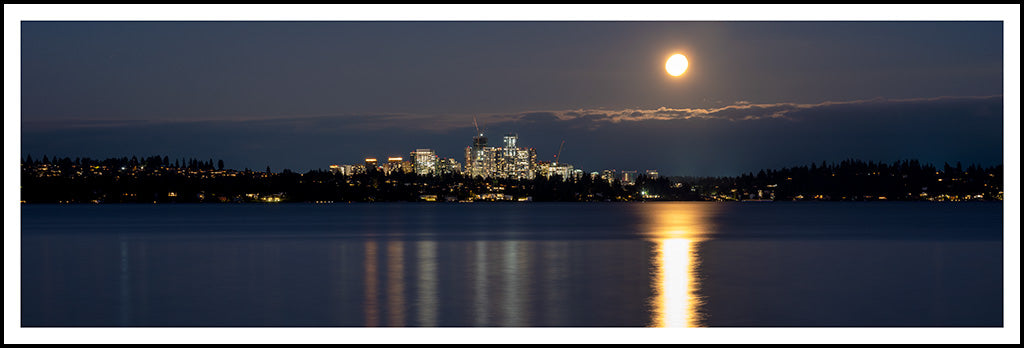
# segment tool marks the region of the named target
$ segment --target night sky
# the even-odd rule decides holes
[[[464,150],[474,134],[474,115],[495,146],[505,132],[517,132],[522,146],[537,148],[539,160],[550,160],[565,139],[562,160],[586,171],[658,169],[663,175],[734,175],[769,168],[856,159],[888,162],[912,158],[942,166],[942,162],[989,165],[1003,164],[1003,23],[997,22],[254,22],[25,22],[21,23],[21,156],[115,157],[160,155],[220,159],[230,168],[311,170],[332,164],[359,163],[366,156],[406,156],[416,148],[433,148],[439,155],[464,161]],[[663,65],[674,52],[686,55],[691,65],[681,77],[668,76]]]

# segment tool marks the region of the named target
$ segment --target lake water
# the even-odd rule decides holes
[[[780,203],[659,202],[653,203],[476,203],[272,204],[22,205],[21,326],[331,326],[354,327],[394,326],[635,327],[655,326],[768,327],[815,326],[862,327],[1003,326],[1003,203]]]

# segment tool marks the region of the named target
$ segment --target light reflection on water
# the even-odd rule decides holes
[[[380,315],[378,311],[378,303],[377,298],[378,292],[377,257],[377,241],[369,240],[365,242],[365,270],[366,275],[364,281],[366,287],[365,292],[365,307],[364,311],[365,315],[365,326],[370,327],[374,327],[379,326],[379,321]]]
[[[695,268],[696,251],[692,240],[681,238],[665,238],[657,241],[656,252],[656,273],[652,283],[657,296],[654,300],[654,309],[652,315],[652,326],[659,327],[694,327],[701,326],[698,315],[698,308],[700,300],[696,293],[699,284]]]
[[[473,259],[473,271],[472,276],[474,288],[474,300],[473,304],[474,311],[472,314],[474,326],[484,326],[488,324],[488,320],[490,316],[490,307],[487,302],[489,295],[488,286],[491,282],[487,279],[488,267],[487,246],[488,242],[484,241],[475,241],[472,246],[474,258]]]
[[[472,241],[467,246],[472,256],[471,266],[467,267],[471,281],[464,293],[472,293],[472,298],[464,299],[472,303],[471,321],[473,326],[499,326],[516,327],[545,325],[558,326],[565,321],[566,288],[570,288],[566,253],[568,241],[548,241],[508,240],[504,241]],[[679,206],[675,205],[649,205],[643,210],[638,235],[643,236],[650,262],[647,283],[651,291],[646,307],[650,317],[647,326],[660,327],[702,327],[699,263],[700,243],[714,232],[710,218],[717,208],[712,205]],[[366,326],[377,326],[379,312],[388,313],[387,326],[438,326],[439,309],[438,286],[440,281],[436,241],[411,241],[416,253],[414,267],[406,267],[403,259],[404,241],[390,240],[386,242],[386,281],[383,289],[377,289],[376,241],[367,241],[365,312],[367,316]],[[415,279],[415,303],[406,306],[404,295],[411,287],[403,279]],[[386,294],[383,306],[376,301],[378,292]],[[407,312],[415,312],[415,321],[406,320]]]
[[[437,244],[435,241],[417,241],[415,243],[418,256],[416,276],[417,278],[417,298],[416,303],[418,315],[418,326],[434,327],[437,326],[438,308],[437,294],[438,282],[439,281],[437,271],[438,267],[436,254]]]
[[[669,205],[651,205],[643,210],[645,216],[642,234],[647,236],[656,243],[653,248],[655,273],[650,282],[656,293],[653,303],[651,326],[660,327],[698,327],[703,326],[700,310],[702,300],[698,293],[700,287],[699,258],[700,242],[713,233],[713,227],[710,217],[716,213],[717,205],[691,205],[687,206]]]
[[[526,318],[529,314],[529,309],[525,304],[525,293],[529,286],[530,275],[523,274],[528,267],[526,264],[529,259],[536,256],[530,254],[529,243],[513,240],[504,243],[504,255],[501,259],[504,264],[500,274],[503,274],[503,285],[506,290],[506,295],[502,304],[503,316],[500,326],[528,326]]]
[[[32,226],[78,226],[74,234],[33,233],[31,228],[22,231],[22,321],[25,326],[541,326],[569,327],[600,326],[704,327],[709,326],[1001,326],[1001,239],[941,240],[914,237],[901,240],[814,238],[769,239],[755,222],[801,214],[809,207],[786,212],[787,206],[754,206],[689,203],[661,203],[632,205],[520,206],[505,205],[492,208],[516,210],[512,220],[497,223],[501,238],[486,238],[487,223],[511,215],[495,212],[492,220],[478,216],[461,225],[370,225],[354,237],[342,233],[288,237],[232,234],[224,231],[190,232],[167,231],[154,235],[103,221],[90,225],[90,218],[42,212],[43,218],[23,217]],[[969,226],[988,221],[999,212],[951,210],[940,213],[897,206],[882,207],[899,217],[907,214],[957,216],[928,226],[945,236],[991,229],[966,230]],[[463,208],[416,206],[420,217],[437,216],[432,221],[458,222]],[[844,226],[881,212],[852,214],[822,210],[819,221],[840,221]],[[805,222],[785,225],[790,236],[815,233],[832,225]],[[314,220],[318,226],[361,217],[340,208]],[[566,224],[517,225],[515,221],[530,221],[531,213],[565,217]],[[872,233],[899,233],[907,220],[891,218],[885,223],[871,223]],[[443,237],[447,231],[469,231],[472,238]],[[293,219],[281,219],[280,230],[297,229]],[[151,220],[158,225],[165,213],[157,210]],[[411,230],[430,232],[424,235],[401,234]],[[756,221],[745,218],[750,214],[761,214]]]
[[[406,274],[404,264],[403,249],[404,251],[404,242],[397,240],[387,242],[387,271],[388,277],[386,294],[387,296],[387,311],[389,315],[388,326],[405,326],[405,288],[404,279],[411,278],[411,274]]]
[[[365,271],[365,296],[363,310],[366,314],[366,326],[378,326],[378,313],[384,313],[388,319],[386,325],[391,327],[412,326],[438,326],[443,306],[471,308],[465,319],[472,323],[465,326],[493,326],[524,327],[538,324],[531,321],[531,305],[536,305],[540,300],[532,297],[546,296],[556,303],[564,298],[558,288],[564,287],[566,278],[557,279],[557,272],[564,271],[564,267],[551,263],[544,265],[545,279],[560,283],[542,292],[531,289],[533,278],[542,276],[530,261],[533,257],[556,261],[559,255],[538,255],[533,250],[534,241],[487,241],[459,242],[473,259],[467,263],[442,264],[438,262],[438,243],[434,241],[413,241],[387,240],[384,269],[380,269],[376,260],[376,242],[367,242],[367,259]],[[469,281],[443,284],[439,268],[446,269],[451,277],[463,270]],[[455,301],[443,302],[441,292],[447,290],[456,293]],[[406,252],[414,253],[413,262],[404,259]],[[378,287],[377,278],[383,276],[387,280]],[[376,300],[381,293],[384,297],[383,303]],[[411,244],[414,250],[406,250],[405,244]],[[558,306],[552,306],[557,314]],[[414,300],[408,302],[406,295]]]

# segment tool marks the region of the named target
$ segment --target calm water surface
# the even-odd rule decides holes
[[[997,203],[739,203],[665,202],[641,203],[305,204],[22,205],[22,326],[531,326],[579,327],[706,326],[730,327],[841,326],[1003,326],[1003,204]]]

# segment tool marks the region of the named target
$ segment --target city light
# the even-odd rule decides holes
[[[467,148],[467,163],[439,156],[433,149],[416,149],[409,156],[364,157],[363,163],[326,165],[326,169],[299,173],[288,170],[235,170],[214,166],[215,161],[176,160],[169,164],[165,156],[95,160],[66,158],[45,163],[28,159],[22,162],[22,200],[26,203],[84,203],[221,202],[230,203],[419,201],[442,202],[507,201],[727,201],[754,202],[791,201],[999,201],[1003,199],[1001,166],[984,168],[973,165],[967,170],[951,169],[941,170],[930,165],[909,165],[907,161],[890,164],[849,161],[839,164],[786,168],[745,174],[741,177],[686,178],[662,176],[656,169],[632,170],[606,169],[589,173],[567,162],[537,161],[536,149],[523,147],[517,134],[509,133],[503,139],[503,144],[516,147],[490,147],[482,135],[473,137],[473,145]],[[103,187],[94,186],[98,179],[110,183]],[[389,159],[383,165],[377,166],[377,158]]]

